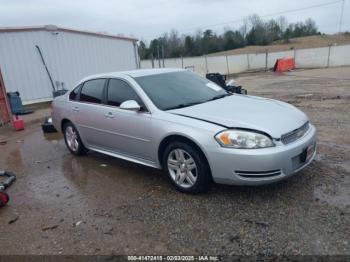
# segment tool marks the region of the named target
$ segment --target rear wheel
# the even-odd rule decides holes
[[[86,148],[85,147],[82,142],[78,132],[74,125],[70,122],[67,122],[64,126],[63,130],[64,134],[65,141],[68,148],[72,154],[77,155],[84,155],[87,153],[88,149]]]
[[[163,161],[163,166],[168,175],[169,180],[176,189],[181,192],[190,193],[198,193],[208,191],[212,183],[212,179],[209,166],[204,155],[195,148],[185,143],[181,142],[171,142],[166,148],[164,152]]]

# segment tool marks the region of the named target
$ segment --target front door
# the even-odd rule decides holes
[[[106,104],[104,107],[104,123],[103,125],[107,136],[109,137],[108,146],[110,150],[116,153],[121,153],[132,157],[136,157],[151,161],[156,161],[150,158],[152,149],[151,150],[152,132],[152,117],[135,91],[127,82],[119,79],[110,79],[107,87]],[[120,104],[128,100],[135,100],[141,107],[141,111],[133,111],[120,109]]]

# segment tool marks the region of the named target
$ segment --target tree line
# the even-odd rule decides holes
[[[250,45],[268,45],[277,40],[287,43],[290,38],[321,34],[318,30],[315,22],[311,18],[307,19],[303,22],[292,23],[288,23],[285,17],[280,17],[276,19],[272,19],[265,21],[257,15],[252,15],[245,19],[242,26],[237,30],[233,30],[229,28],[225,28],[222,34],[217,34],[213,30],[208,29],[202,32],[200,30],[193,34],[186,34],[180,35],[176,30],[172,30],[168,33],[164,33],[161,37],[156,38],[150,41],[149,45],[146,45],[145,41],[140,41],[139,46],[139,54],[142,59],[150,59],[164,56],[165,58],[197,56],[244,47]]]

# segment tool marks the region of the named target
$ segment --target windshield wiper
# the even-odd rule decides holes
[[[206,102],[215,100],[223,98],[227,96],[228,96],[232,95],[228,93],[224,94],[223,94],[215,96],[212,98],[206,101]]]
[[[225,93],[227,94],[223,94],[215,96],[212,98],[208,100],[198,102],[182,103],[178,105],[171,107],[170,107],[164,110],[169,110],[182,108],[191,106],[207,102],[223,98],[227,96],[233,95],[229,93]]]
[[[164,110],[169,110],[182,108],[191,106],[202,103],[204,102],[191,102],[189,103],[184,103],[171,107],[170,107]]]

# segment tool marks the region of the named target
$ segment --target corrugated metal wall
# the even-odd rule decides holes
[[[7,92],[14,91],[19,91],[22,99],[25,103],[30,103],[50,100],[52,97],[52,86],[41,60],[38,51],[35,46],[39,45],[56,87],[56,81],[64,84],[62,85],[67,89],[72,89],[77,82],[82,78],[92,74],[115,71],[137,69],[137,61],[134,44],[132,41],[74,33],[59,31],[54,32],[48,31],[22,31],[20,32],[0,32],[0,66],[4,80]]]

